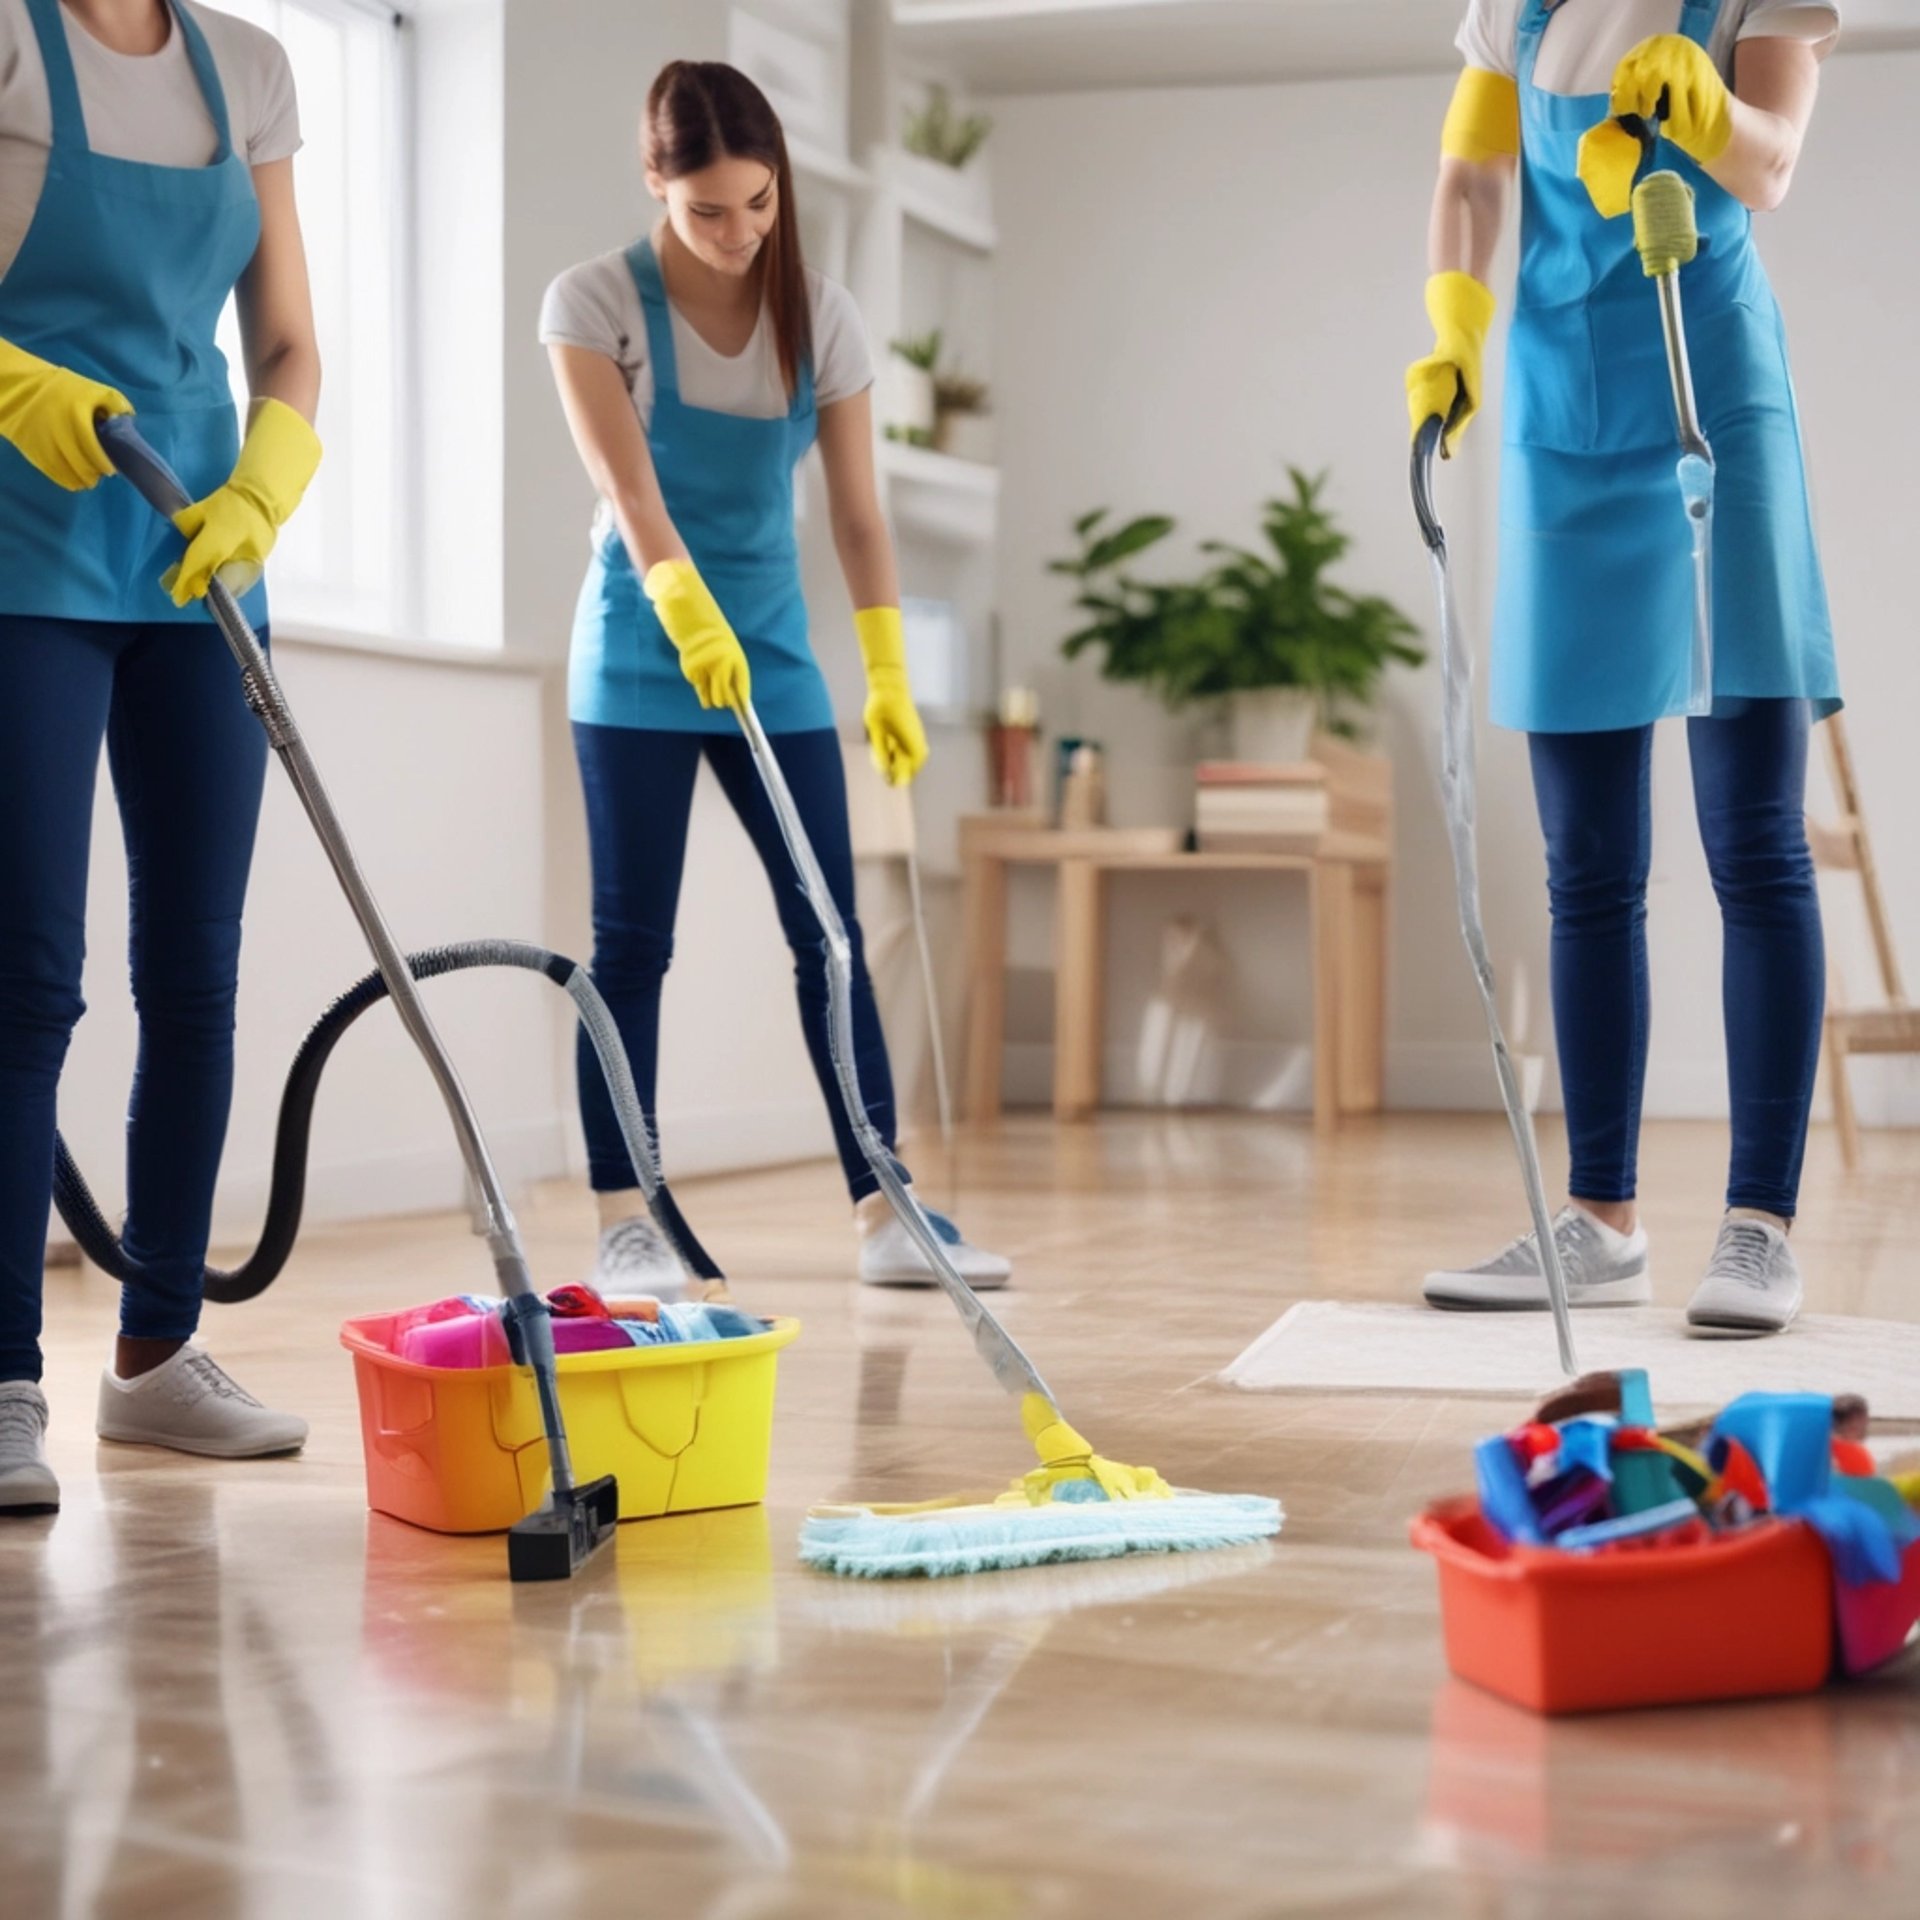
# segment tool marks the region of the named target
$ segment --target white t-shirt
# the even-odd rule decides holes
[[[654,390],[644,310],[623,251],[614,251],[564,271],[548,287],[540,313],[539,340],[601,352],[619,365],[643,428],[650,423]],[[738,356],[725,356],[708,345],[677,310],[669,308],[680,396],[689,406],[751,418],[782,418],[791,403],[780,372],[776,339],[765,309],[747,346]],[[807,276],[812,308],[815,398],[822,408],[862,392],[873,384],[874,370],[864,325],[855,302],[844,288],[809,269]]]
[[[1677,32],[1684,10],[1683,0],[1561,0],[1542,39],[1534,79],[1539,88],[1557,94],[1588,95],[1607,91],[1619,60],[1647,37]],[[1707,50],[1730,85],[1736,46],[1743,39],[1768,36],[1800,39],[1814,45],[1824,58],[1840,25],[1838,0],[1721,0]],[[1455,42],[1471,67],[1516,77],[1517,28],[1529,0],[1472,0]]]
[[[218,142],[179,24],[171,20],[167,44],[151,56],[129,56],[109,50],[62,8],[91,148],[103,155],[163,166],[205,166],[213,160]],[[11,266],[30,227],[44,182],[51,139],[51,106],[45,70],[26,0],[0,0],[0,276]],[[295,86],[286,54],[275,37],[251,23],[188,0],[189,10],[205,36],[224,92],[233,146],[252,166],[285,159],[301,147]]]

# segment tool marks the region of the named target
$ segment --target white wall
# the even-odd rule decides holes
[[[1286,464],[1332,469],[1332,501],[1356,540],[1344,578],[1388,595],[1431,629],[1431,587],[1409,512],[1401,368],[1423,345],[1419,299],[1428,190],[1449,80],[1431,76],[1255,88],[1089,94],[995,101],[997,177],[1029,186],[1003,195],[996,365],[1007,470],[1002,596],[1010,674],[1023,668],[1042,689],[1049,731],[1093,734],[1110,744],[1116,820],[1186,820],[1196,728],[1057,654],[1070,617],[1065,584],[1043,570],[1084,508],[1174,512],[1184,536],[1252,534],[1257,501],[1284,483]],[[1891,381],[1920,291],[1914,249],[1897,244],[1900,108],[1920,74],[1914,54],[1881,54],[1833,62],[1801,187],[1764,236],[1793,329],[1862,769],[1909,948],[1919,933],[1920,857],[1894,831],[1917,799],[1898,730],[1915,688],[1899,547],[1886,530],[1912,523],[1916,486],[1890,421]],[[1489,1105],[1483,1029],[1457,944],[1449,868],[1433,795],[1438,666],[1388,680],[1380,723],[1398,770],[1388,1095],[1399,1105]],[[1184,911],[1216,918],[1234,968],[1213,1084],[1228,1094],[1274,1084],[1303,1097],[1287,1044],[1307,1030],[1299,907],[1171,879],[1127,884],[1114,908],[1108,1037],[1111,1086],[1123,1095],[1163,921]],[[1666,728],[1660,755],[1654,918],[1656,1021],[1650,1112],[1713,1112],[1723,1108],[1716,969],[1717,922],[1691,827],[1681,730]],[[1487,914],[1497,962],[1534,1049],[1549,1042],[1543,871],[1522,742],[1482,727],[1483,853]],[[1498,439],[1496,404],[1441,482],[1468,625],[1485,641]],[[1045,983],[1034,976],[1013,993],[1011,1083],[1037,1095],[1046,1067]],[[1036,896],[1016,915],[1016,961],[1037,972],[1049,965],[1045,911]]]
[[[538,930],[543,860],[538,678],[506,669],[450,668],[326,646],[276,648],[283,684],[363,866],[402,944],[411,950],[484,934],[531,935]],[[236,1095],[217,1208],[217,1231],[230,1241],[252,1235],[264,1204],[281,1082],[292,1054],[319,1011],[372,964],[283,771],[270,763],[243,946]],[[415,1211],[460,1202],[461,1168],[436,1091],[390,1010],[369,1011],[336,1053],[321,1093],[313,1139],[309,1218]],[[428,996],[510,1180],[554,1171],[562,1162],[562,1117],[551,1044],[550,988],[529,976],[485,974],[435,984]],[[111,1215],[122,1196],[123,1122],[134,1051],[134,1020],[126,982],[126,869],[104,766],[95,813],[84,1018],[61,1086],[61,1126]]]
[[[1911,995],[1920,990],[1920,847],[1911,826],[1920,816],[1920,761],[1913,752],[1912,718],[1920,709],[1920,614],[1913,530],[1920,525],[1920,466],[1913,458],[1906,380],[1920,328],[1920,252],[1910,187],[1912,103],[1920,96],[1920,50],[1836,56],[1826,70],[1812,137],[1786,210],[1763,224],[1763,247],[1786,311],[1809,450],[1816,510],[1838,641],[1848,726]],[[1920,1061],[1893,1058],[1857,1062],[1852,1073],[1864,1116],[1905,1124],[1920,1124]],[[1855,889],[1835,875],[1826,892],[1844,984],[1862,999],[1878,987]],[[1831,810],[1823,777],[1815,782],[1815,811]]]

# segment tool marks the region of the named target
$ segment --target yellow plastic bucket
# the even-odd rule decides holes
[[[798,1321],[775,1318],[764,1333],[731,1340],[565,1354],[558,1361],[560,1394],[576,1480],[616,1476],[621,1520],[755,1504],[765,1497],[779,1350],[799,1335]],[[504,1531],[533,1510],[544,1496],[550,1465],[535,1392],[528,1372],[516,1367],[438,1368],[402,1360],[393,1347],[412,1316],[404,1312],[361,1316],[343,1324],[340,1340],[353,1357],[360,1408],[369,1505],[376,1511],[440,1532]]]

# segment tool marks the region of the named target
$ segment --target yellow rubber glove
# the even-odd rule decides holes
[[[668,636],[680,654],[682,670],[705,709],[741,709],[750,698],[750,670],[745,651],[692,561],[683,558],[658,562],[646,574],[643,586]]]
[[[98,416],[131,413],[131,403],[117,390],[35,356],[0,338],[0,437],[12,444],[46,478],[68,491],[87,491],[114,470],[94,430]]]
[[[926,762],[929,753],[925,731],[912,700],[906,669],[904,631],[899,607],[874,607],[855,613],[855,628],[866,669],[868,696],[863,715],[875,765],[892,785],[908,784]]]
[[[1431,275],[1425,289],[1426,310],[1435,330],[1435,351],[1407,368],[1406,385],[1412,429],[1415,438],[1427,420],[1438,415],[1448,426],[1442,449],[1448,454],[1481,403],[1482,365],[1485,341],[1495,309],[1494,296],[1485,285],[1466,272],[1448,271]]]
[[[1576,171],[1599,215],[1610,220],[1624,215],[1630,210],[1632,190],[1643,155],[1642,141],[1611,116],[1585,132],[1579,144]]]
[[[1582,136],[1576,170],[1601,216],[1612,219],[1629,212],[1633,183],[1642,158],[1641,142],[1619,123],[1619,116],[1637,116],[1651,127],[1665,108],[1658,131],[1696,160],[1708,165],[1725,151],[1732,137],[1732,94],[1706,51],[1684,35],[1666,34],[1643,40],[1616,67],[1610,91],[1610,117]]]
[[[1651,124],[1664,104],[1665,116],[1659,131],[1693,158],[1706,165],[1723,155],[1732,138],[1732,94],[1705,49],[1682,34],[1665,34],[1646,39],[1626,54],[1614,71],[1610,106],[1614,116],[1637,116]]]
[[[173,524],[190,541],[183,559],[162,577],[162,584],[179,608],[205,596],[216,573],[236,595],[248,591],[258,580],[280,529],[296,510],[320,462],[323,450],[314,429],[297,411],[277,400],[265,399],[254,409],[245,441],[226,484],[173,516]]]

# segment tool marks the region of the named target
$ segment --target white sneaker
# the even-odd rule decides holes
[[[1722,1222],[1708,1269],[1687,1308],[1688,1323],[1695,1328],[1766,1335],[1785,1329],[1799,1313],[1803,1300],[1803,1281],[1786,1235],[1763,1220],[1729,1217]]]
[[[48,1405],[41,1387],[29,1381],[0,1383],[0,1513],[8,1516],[45,1514],[57,1511],[60,1503],[58,1482],[44,1455],[44,1439],[49,1417]]]
[[[1644,1305],[1651,1301],[1647,1235],[1644,1226],[1625,1236],[1581,1208],[1569,1204],[1555,1218],[1553,1232],[1571,1307]],[[1511,1310],[1546,1309],[1551,1305],[1535,1235],[1529,1232],[1477,1267],[1437,1271],[1427,1275],[1422,1294],[1429,1305],[1450,1309]]]
[[[859,1278],[865,1284],[881,1286],[928,1287],[939,1285],[932,1266],[896,1215],[882,1201],[883,1213],[863,1212],[856,1215],[860,1233]],[[999,1290],[1008,1284],[1012,1268],[1009,1260],[968,1243],[951,1220],[929,1208],[924,1210],[951,1264],[969,1287],[976,1291]]]
[[[96,1433],[104,1440],[150,1445],[221,1458],[246,1458],[297,1451],[306,1441],[309,1429],[305,1419],[267,1409],[232,1379],[204,1349],[188,1344],[156,1368],[127,1381],[109,1369],[101,1376]]]
[[[599,1238],[595,1267],[588,1283],[606,1300],[649,1296],[665,1302],[677,1302],[686,1296],[687,1276],[669,1242],[650,1217],[637,1215],[604,1228]]]

